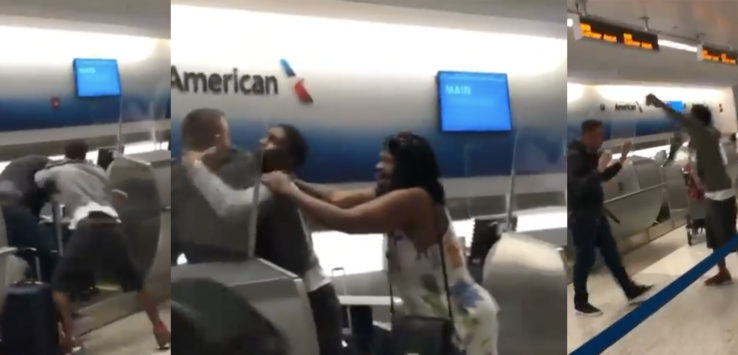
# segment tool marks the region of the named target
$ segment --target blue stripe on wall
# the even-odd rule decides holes
[[[651,117],[635,120],[626,120],[604,121],[603,124],[605,139],[620,138],[625,138],[622,134],[629,133],[635,137],[659,134],[672,132],[678,128],[677,124],[671,119],[664,117]],[[585,120],[569,121],[568,128],[568,136],[569,140],[579,138],[581,131],[581,123]]]
[[[6,99],[0,98],[0,131],[28,130],[110,123],[117,123],[122,109],[124,121],[135,121],[140,119],[161,118],[167,118],[170,110],[170,95],[156,98],[152,105],[147,95],[137,95],[133,94],[120,97],[90,98],[78,98],[74,96],[68,96],[60,97],[60,105],[57,109],[53,109],[49,99],[28,98],[20,99]],[[154,111],[149,112],[150,108]]]
[[[522,132],[492,133],[463,133],[445,134],[432,127],[413,129],[414,133],[424,136],[433,146],[444,177],[498,176],[509,175],[513,161],[512,157],[514,140],[514,135],[518,134],[518,154],[516,158],[516,169],[518,174],[564,173],[565,165],[563,158],[564,138],[563,129],[557,137],[549,130],[526,130]],[[337,131],[305,125],[298,126],[310,144],[309,160],[299,173],[302,177],[311,181],[326,183],[334,183],[358,181],[370,181],[374,179],[374,167],[377,161],[381,143],[388,134],[397,133],[390,127],[385,133],[358,131]],[[231,136],[235,145],[245,148],[252,147],[264,133],[264,127],[254,121],[231,117],[230,122]],[[172,150],[174,155],[179,155],[180,145],[180,118],[172,120]]]

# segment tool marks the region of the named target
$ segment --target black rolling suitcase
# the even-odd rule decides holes
[[[60,355],[57,319],[50,286],[40,282],[36,281],[24,281],[9,287],[7,292],[6,301],[0,321],[0,326],[2,330],[2,341],[0,345],[0,354],[5,355]]]

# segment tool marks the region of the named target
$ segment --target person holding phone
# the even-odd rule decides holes
[[[721,133],[712,125],[712,114],[709,108],[703,105],[693,105],[688,115],[676,111],[653,94],[649,94],[646,98],[646,104],[662,109],[671,118],[677,121],[690,137],[690,148],[696,155],[696,162],[692,167],[692,176],[696,177],[697,183],[704,192],[704,197],[707,201],[706,238],[708,247],[714,250],[721,247],[737,234],[736,229],[736,220],[737,212],[734,186],[727,172],[727,159],[720,145]],[[725,264],[725,259],[717,263],[718,273],[705,281],[705,285],[712,286],[722,285],[732,282],[732,277]]]
[[[589,303],[589,296],[587,290],[587,280],[590,272],[595,263],[596,249],[600,250],[606,265],[622,289],[631,304],[641,302],[652,286],[637,285],[627,273],[622,261],[610,228],[608,217],[615,218],[605,209],[602,183],[611,179],[617,175],[625,162],[632,147],[632,143],[627,141],[623,144],[620,159],[612,165],[612,156],[609,152],[601,153],[600,149],[604,140],[603,123],[596,120],[586,120],[581,127],[581,138],[572,142],[568,147],[567,158],[568,177],[567,182],[569,223],[568,228],[573,240],[575,251],[575,259],[573,280],[574,288],[574,305],[576,314],[586,316],[598,316],[602,314],[601,310]]]

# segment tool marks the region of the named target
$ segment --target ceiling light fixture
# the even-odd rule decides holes
[[[660,38],[658,42],[659,46],[666,47],[679,50],[687,51],[695,53],[697,52],[697,47],[695,46],[669,40],[661,39]]]
[[[696,53],[698,50],[697,46],[687,44],[670,40],[662,39],[658,40],[659,45],[664,47]],[[574,24],[575,19],[571,17],[567,17],[567,27],[572,28]],[[644,20],[645,25],[648,31],[649,30],[648,26],[648,17],[643,17],[640,19]],[[569,15],[572,16],[572,14]]]

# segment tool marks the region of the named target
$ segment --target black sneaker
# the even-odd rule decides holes
[[[632,305],[641,303],[648,299],[649,292],[653,287],[653,285],[636,285],[627,295],[628,303]]]
[[[575,305],[576,314],[581,316],[590,317],[595,317],[603,315],[602,311],[588,303],[583,303],[585,304]]]

